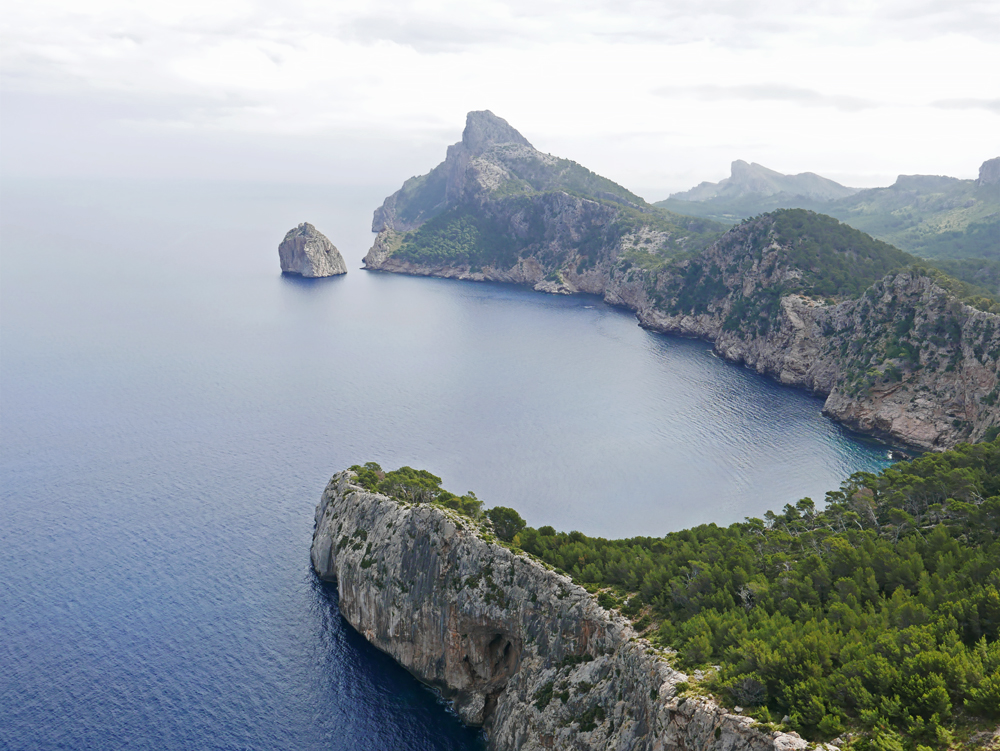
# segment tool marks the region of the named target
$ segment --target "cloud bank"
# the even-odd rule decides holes
[[[899,173],[930,172],[970,176],[999,146],[995,124],[1000,91],[1000,6],[991,2],[790,2],[583,0],[570,4],[548,0],[329,3],[306,0],[277,4],[244,0],[159,2],[7,0],[0,36],[0,126],[3,136],[2,167],[7,174],[116,174],[293,179],[276,168],[288,154],[302,154],[311,180],[396,182],[433,165],[460,134],[466,110],[489,108],[508,119],[542,149],[575,159],[653,197],[725,175],[730,161],[740,158],[787,172],[815,171],[857,185],[885,183]]]

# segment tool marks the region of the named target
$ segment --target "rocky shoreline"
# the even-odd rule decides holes
[[[350,470],[333,475],[318,504],[311,553],[312,566],[322,580],[337,582],[341,615],[359,632],[421,680],[440,689],[466,723],[484,726],[491,749],[533,751],[543,749],[665,751],[697,748],[706,751],[800,751],[810,745],[795,734],[784,733],[727,710],[689,688],[690,677],[671,668],[664,654],[639,637],[623,617],[603,609],[584,589],[525,554],[506,548],[469,518],[436,506],[404,503],[360,488]]]
[[[1000,385],[995,361],[979,359],[974,352],[996,352],[1000,347],[1000,317],[962,304],[930,278],[907,272],[891,275],[876,285],[876,305],[883,318],[899,318],[899,301],[909,302],[908,310],[924,310],[924,320],[957,305],[962,318],[959,357],[955,358],[955,343],[945,342],[939,349],[941,358],[955,361],[950,370],[922,370],[899,382],[875,384],[868,393],[850,394],[845,389],[845,367],[834,346],[859,335],[874,318],[855,299],[831,305],[798,294],[781,297],[778,323],[764,336],[746,337],[723,326],[728,309],[722,307],[697,315],[672,315],[661,311],[652,295],[646,273],[627,274],[621,267],[600,265],[584,275],[563,270],[557,283],[545,279],[547,272],[534,258],[521,259],[515,267],[505,270],[486,267],[474,272],[467,266],[428,266],[394,259],[388,247],[395,238],[391,229],[381,232],[365,259],[365,269],[420,276],[521,284],[542,292],[568,294],[582,292],[601,296],[606,303],[633,311],[641,327],[662,333],[700,339],[713,343],[715,352],[730,363],[743,364],[786,385],[803,388],[825,399],[823,413],[852,430],[916,451],[941,450],[981,438],[990,427],[999,424],[997,408],[984,402]],[[833,325],[842,333],[840,338],[826,334]],[[876,340],[886,332],[870,331]]]

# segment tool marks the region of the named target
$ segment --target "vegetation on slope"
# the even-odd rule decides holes
[[[598,601],[632,616],[655,642],[675,648],[682,668],[709,670],[703,686],[730,704],[741,705],[762,722],[783,720],[810,739],[829,739],[849,729],[863,733],[856,749],[945,748],[977,718],[1000,718],[1000,439],[898,464],[880,474],[858,473],[829,495],[822,511],[809,499],[726,528],[707,525],[657,538],[609,540],[544,528],[522,530],[514,543],[593,589],[602,588]]]
[[[1000,714],[1000,442],[995,434],[986,442],[897,464],[879,474],[857,473],[828,495],[825,510],[808,498],[724,529],[710,524],[656,538],[608,540],[576,532],[558,533],[551,527],[528,528],[514,510],[499,507],[485,512],[498,536],[563,572],[596,594],[599,604],[627,615],[654,644],[674,649],[679,668],[704,671],[701,682],[681,686],[682,691],[709,691],[729,706],[737,705],[759,721],[797,730],[811,740],[829,739],[849,731],[855,734],[848,746],[859,751],[921,751],[952,746]],[[406,467],[388,474],[372,463],[353,467],[362,485],[407,501],[437,503],[482,519],[481,504],[472,493],[459,497],[440,489],[440,477]]]
[[[774,238],[783,248],[779,262],[803,271],[802,291],[817,297],[856,298],[875,281],[917,259],[892,246],[825,215],[799,209],[786,209],[772,213]]]
[[[639,209],[611,198],[595,198],[566,189],[534,193],[507,193],[493,201],[488,209],[457,206],[437,215],[415,230],[404,235],[399,249],[393,252],[393,258],[429,266],[468,266],[477,271],[487,266],[500,269],[512,268],[521,257],[530,255],[555,268],[574,260],[577,273],[593,267],[604,253],[615,247],[623,236],[645,230],[664,239],[654,249],[658,255],[671,257],[680,253],[703,249],[720,236],[723,227],[710,222],[672,215],[667,212]],[[587,199],[585,214],[572,243],[556,236],[562,229],[551,218],[559,209],[559,194]]]
[[[788,194],[779,194],[770,196],[746,195],[734,198],[722,197],[705,201],[683,201],[671,198],[653,205],[681,213],[733,224],[745,218],[782,208],[808,209],[831,215],[850,225],[888,243],[926,259],[984,258],[988,260],[1000,260],[1000,193],[995,185],[978,186],[973,180],[928,176],[901,176],[897,183],[889,187],[864,190],[842,199],[826,201]]]
[[[950,277],[917,258],[827,216],[801,209],[785,209],[743,221],[704,253],[671,256],[636,250],[623,254],[619,271],[627,273],[634,266],[647,271],[647,293],[661,311],[674,315],[697,315],[711,311],[724,314],[723,328],[749,336],[765,336],[779,317],[781,298],[791,294],[801,294],[829,302],[862,297],[863,293],[872,294],[886,275],[906,269],[913,273],[933,277],[935,282],[962,301],[983,311],[1000,312],[1000,300],[982,289]],[[895,325],[894,319],[880,322]]]

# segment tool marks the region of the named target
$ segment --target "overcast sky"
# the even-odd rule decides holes
[[[974,177],[982,160],[1000,155],[1000,3],[995,0],[773,0],[587,0],[439,1],[248,0],[2,0],[2,67],[0,71],[0,165],[7,175],[198,177],[393,185],[433,167],[461,134],[466,111],[486,108],[505,118],[539,149],[575,160],[653,200],[702,181],[725,178],[733,159],[755,161],[785,173],[813,171],[857,187],[890,184],[900,172]]]

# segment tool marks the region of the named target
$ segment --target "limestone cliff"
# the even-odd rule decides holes
[[[606,301],[635,309],[641,325],[653,330],[708,339],[723,358],[747,365],[788,385],[801,386],[827,398],[823,412],[854,429],[924,450],[948,448],[962,441],[975,442],[1000,423],[1000,316],[968,306],[941,285],[950,281],[922,268],[906,268],[877,279],[893,255],[881,255],[882,248],[857,245],[846,248],[793,247],[774,215],[766,215],[734,229],[700,256],[657,267],[638,267],[626,260],[616,265],[604,294]],[[844,299],[829,298],[830,257],[835,259],[843,252],[850,253],[853,278],[876,277],[860,297]],[[794,261],[803,252],[809,259]]]
[[[350,470],[333,476],[317,508],[311,555],[313,567],[321,578],[337,582],[341,615],[374,645],[387,653],[420,679],[440,689],[467,723],[485,726],[492,749],[543,749],[663,751],[698,748],[707,751],[752,751],[805,749],[807,744],[795,735],[764,731],[748,718],[728,713],[710,700],[677,690],[688,677],[676,671],[618,615],[604,611],[586,591],[532,559],[493,542],[488,530],[448,509],[404,503],[360,488]]]
[[[310,223],[303,223],[288,231],[279,247],[279,258],[282,272],[296,274],[306,277],[323,277],[343,274],[347,273],[346,263],[337,248]]]

